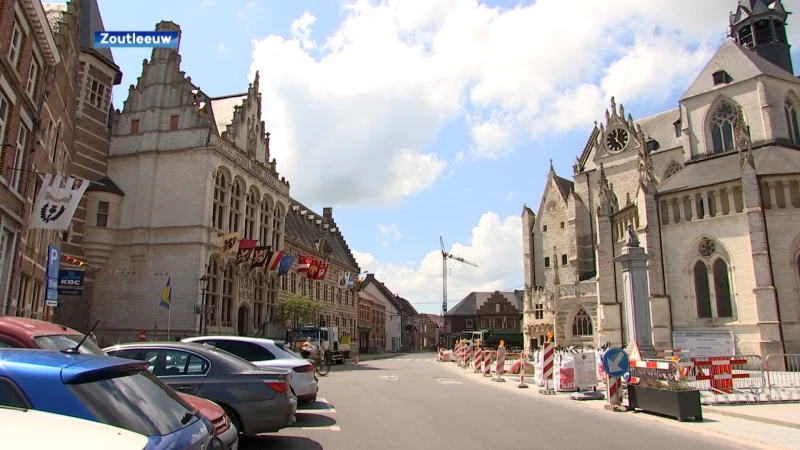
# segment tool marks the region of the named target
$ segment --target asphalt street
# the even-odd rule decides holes
[[[723,450],[761,448],[695,431],[688,425],[675,426],[658,421],[644,419],[633,413],[616,413],[566,400],[513,388],[516,383],[490,383],[449,363],[437,363],[432,352],[333,367],[329,375],[320,379],[320,402],[299,412],[296,426],[274,434],[242,439],[241,450],[344,450],[441,449],[445,448],[506,450],[557,449],[636,449],[663,450],[686,449]]]

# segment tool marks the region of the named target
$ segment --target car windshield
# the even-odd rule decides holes
[[[37,336],[33,338],[37,345],[40,349],[60,351],[75,348],[85,336],[81,334],[64,334],[62,335],[47,335]],[[78,352],[83,354],[106,355],[105,352],[90,339],[85,339]]]
[[[198,420],[190,406],[148,371],[138,371],[119,373],[112,377],[79,384],[68,384],[68,388],[95,417],[100,422],[136,432],[146,436],[164,436],[175,432]]]

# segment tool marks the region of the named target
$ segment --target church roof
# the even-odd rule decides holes
[[[299,206],[296,212],[292,207],[286,215],[285,231],[287,240],[292,240],[300,245],[313,250],[317,249],[317,242],[325,236],[325,248],[331,251],[330,258],[347,267],[360,272],[359,267],[342,234],[331,217],[327,218],[314,212],[296,201],[292,200],[293,205]],[[306,216],[301,215],[301,211],[306,211]],[[323,228],[326,223],[329,229]],[[309,219],[309,215],[313,215],[313,219]],[[336,227],[336,231],[329,230]],[[318,219],[321,223],[317,224]]]
[[[554,181],[559,190],[560,193],[565,200],[574,187],[574,182],[561,177],[557,175],[554,176]]]
[[[247,93],[240,94],[237,94],[219,97],[210,98],[210,103],[217,129],[217,132],[220,134],[226,130],[227,125],[232,124],[233,120],[235,107],[241,106],[247,97]]]
[[[81,47],[94,50],[115,65],[113,56],[110,48],[94,48],[94,38],[95,32],[106,31],[104,27],[97,0],[81,0],[81,19],[80,17],[81,28],[80,43]]]
[[[694,162],[688,162],[685,167],[656,188],[659,194],[664,194],[713,185],[736,180],[741,178],[741,169],[738,152],[729,152],[716,157]],[[768,175],[795,174],[800,173],[800,150],[777,146],[768,146],[752,150],[756,174],[760,176]]]
[[[447,312],[447,316],[475,316],[477,313],[477,307],[476,294],[475,292],[471,292]]]
[[[759,56],[754,52],[746,49],[731,39],[727,39],[718,50],[687,90],[681,97],[682,100],[706,93],[714,90],[713,73],[723,70],[728,73],[735,83],[751,79],[761,75],[765,75],[794,83],[798,82],[797,78],[791,73]]]

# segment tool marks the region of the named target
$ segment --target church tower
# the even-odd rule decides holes
[[[734,38],[736,42],[790,73],[794,73],[786,29],[786,19],[790,13],[785,10],[780,0],[738,0],[737,12],[730,14],[730,37]]]

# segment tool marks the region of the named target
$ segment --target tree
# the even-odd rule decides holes
[[[322,309],[323,305],[322,301],[313,300],[301,295],[290,295],[287,299],[278,305],[275,312],[277,320],[287,326],[295,330],[307,324],[312,324],[317,321],[319,313]]]

